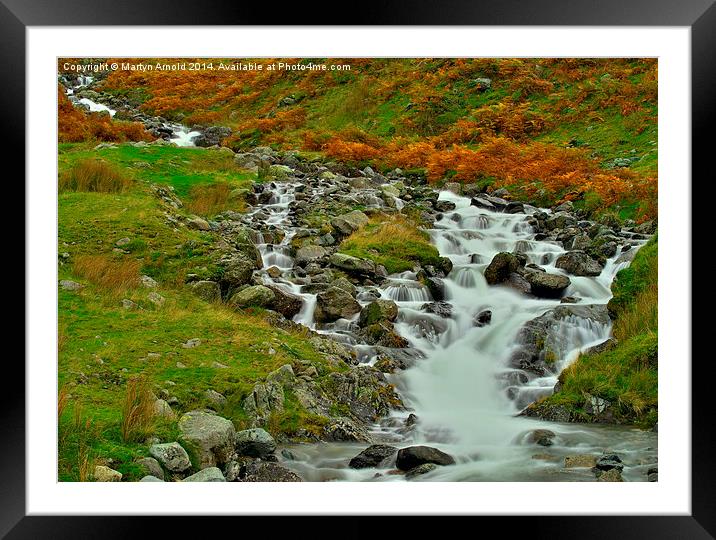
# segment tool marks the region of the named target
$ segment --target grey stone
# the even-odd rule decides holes
[[[153,444],[149,449],[150,455],[156,459],[166,469],[171,472],[181,473],[191,467],[191,463],[188,455],[185,449],[177,442],[171,443]]]

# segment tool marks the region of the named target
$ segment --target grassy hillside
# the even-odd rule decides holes
[[[222,143],[238,150],[261,144],[320,152],[328,157],[388,169],[395,167],[421,170],[433,183],[453,179],[463,182],[481,182],[514,189],[517,195],[550,203],[571,199],[590,212],[616,211],[622,218],[644,220],[656,217],[657,163],[657,61],[651,59],[309,59],[294,61],[351,65],[350,71],[218,71],[218,64],[231,65],[233,60],[213,59],[214,70],[132,72],[115,70],[102,83],[102,90],[147,113],[162,115],[186,124],[225,125],[235,132]],[[253,60],[266,69],[275,59]]]
[[[280,329],[259,309],[236,310],[197,298],[184,284],[186,275],[212,276],[211,234],[168,221],[166,210],[152,186],[171,187],[185,205],[174,214],[189,217],[211,187],[226,185],[238,190],[256,180],[255,175],[236,169],[230,156],[221,151],[158,145],[137,146],[125,144],[93,151],[85,144],[60,145],[59,242],[59,279],[82,284],[80,290],[59,289],[59,480],[86,480],[95,463],[105,462],[135,481],[144,474],[133,460],[147,454],[146,438],[176,439],[176,418],[156,418],[126,434],[123,429],[133,394],[176,400],[179,411],[216,406],[207,391],[214,390],[227,398],[216,412],[234,421],[236,428],[249,427],[242,402],[257,381],[284,364],[309,363],[316,367],[319,378],[340,369],[312,347],[304,331]],[[305,412],[289,394],[283,412],[272,416],[269,429],[276,435],[321,429],[323,419]],[[228,199],[197,213],[206,217],[225,207],[240,211],[243,201]],[[93,183],[82,180],[99,173],[122,181]],[[158,283],[154,289],[143,286],[140,275],[150,276]],[[187,349],[184,345],[197,337],[199,346]],[[151,300],[156,293],[164,299],[158,304]]]
[[[658,401],[658,241],[655,235],[636,255],[631,265],[619,272],[612,286],[614,296],[608,307],[614,320],[613,333],[619,342],[615,348],[602,352],[582,355],[559,376],[561,390],[530,407],[542,415],[557,407],[567,411],[573,421],[598,421],[602,419],[584,408],[589,395],[609,401],[609,411],[616,421],[651,426],[657,421]]]

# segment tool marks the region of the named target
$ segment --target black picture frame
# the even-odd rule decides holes
[[[608,26],[682,26],[691,28],[692,140],[705,148],[713,143],[714,97],[716,93],[716,67],[711,59],[716,47],[716,7],[713,0],[499,0],[485,1],[456,0],[400,2],[393,0],[363,5],[348,15],[338,16],[335,4],[311,3],[311,9],[302,8],[300,15],[267,3],[245,3],[216,0],[198,3],[185,0],[158,0],[151,2],[132,0],[0,0],[0,64],[12,74],[3,80],[1,123],[14,136],[6,137],[2,149],[6,163],[14,162],[21,167],[16,177],[24,173],[24,162],[17,157],[25,154],[25,31],[28,26],[134,25],[225,25],[334,24],[341,21],[353,25],[490,25],[513,26],[531,25]],[[692,511],[691,516],[515,517],[456,518],[452,519],[483,519],[481,531],[499,530],[541,538],[690,538],[715,538],[716,532],[716,480],[712,463],[715,430],[709,402],[711,379],[708,374],[710,356],[692,362]],[[15,365],[11,384],[6,384],[0,394],[2,422],[0,473],[0,536],[10,538],[66,538],[123,537],[148,534],[149,518],[103,517],[27,517],[25,509],[25,398],[25,371],[22,365]],[[301,523],[310,518],[271,518],[272,528],[311,531],[311,536],[332,535],[363,537],[372,532],[406,535],[411,527],[424,528],[424,519],[416,516],[399,524],[375,517],[352,517],[338,527]],[[692,178],[706,181],[712,176],[706,153],[692,150]],[[164,517],[158,525],[166,536],[178,531],[189,532],[187,519]],[[242,529],[249,530],[267,518],[240,517]],[[670,359],[687,366],[690,358]]]

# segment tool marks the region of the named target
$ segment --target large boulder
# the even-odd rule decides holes
[[[262,285],[256,285],[247,287],[232,295],[228,303],[232,308],[255,307],[259,307],[268,308],[272,306],[276,297],[274,291],[267,287]]]
[[[156,459],[168,472],[180,473],[185,471],[191,467],[190,459],[185,449],[178,442],[153,444],[149,449],[150,455]]]
[[[218,264],[222,269],[222,273],[220,283],[223,289],[230,292],[242,286],[250,283],[253,275],[254,270],[261,268],[260,253],[258,265],[256,260],[239,252],[228,256],[221,259]]]
[[[392,322],[396,320],[398,315],[398,305],[392,300],[379,299],[370,303],[361,310],[359,318],[359,326],[364,327],[380,322],[385,321]]]
[[[277,286],[269,285],[267,287],[274,293],[274,297],[273,301],[270,305],[270,309],[278,312],[285,316],[287,319],[291,319],[300,312],[303,304],[302,298]]]
[[[307,245],[298,249],[296,253],[295,260],[298,265],[303,266],[309,263],[321,260],[328,256],[328,252],[324,247],[316,245]]]
[[[545,272],[536,271],[526,273],[524,277],[526,281],[530,284],[531,293],[536,296],[546,298],[559,298],[571,283],[570,279],[565,276],[557,274],[550,274]]]
[[[276,449],[276,443],[272,436],[262,428],[254,428],[237,432],[235,438],[235,445],[236,453],[240,456],[246,456],[264,459],[273,454]]]
[[[406,339],[398,334],[395,330],[393,324],[386,320],[383,320],[366,326],[360,331],[360,335],[367,344],[382,346],[389,348],[403,348],[408,347],[409,343]],[[426,332],[441,333],[434,331],[436,326],[440,323],[433,323],[430,329],[426,328]],[[430,321],[425,320],[424,323],[429,323]]]
[[[234,451],[235,428],[231,421],[222,417],[202,411],[190,411],[182,416],[179,421],[179,429],[181,433],[179,440],[190,456],[194,465],[200,469],[211,467],[228,462]]]
[[[368,224],[369,220],[368,216],[359,210],[355,210],[346,214],[339,215],[331,220],[331,224],[334,229],[341,234],[347,236]]]
[[[493,285],[501,283],[505,281],[509,278],[510,274],[516,272],[520,267],[520,260],[515,254],[507,252],[500,252],[494,256],[492,260],[483,273],[488,284]]]
[[[341,253],[333,253],[329,259],[331,265],[352,275],[360,277],[372,277],[380,273],[378,267],[373,261],[366,259],[362,259]]]
[[[412,446],[398,450],[396,461],[397,468],[403,471],[408,471],[424,464],[431,463],[438,465],[451,465],[456,463],[453,457],[435,448],[426,446]]]
[[[558,258],[555,263],[555,267],[562,269],[571,274],[577,276],[597,276],[601,274],[603,267],[599,262],[595,260],[583,251],[576,250],[565,253]]]
[[[346,291],[337,287],[330,287],[325,291],[318,294],[316,300],[316,307],[314,313],[314,319],[320,323],[332,322],[342,318],[349,318],[361,311],[361,305]]]
[[[367,468],[375,468],[397,453],[398,449],[390,445],[378,444],[374,444],[365,449],[350,460],[349,467],[356,469]]]

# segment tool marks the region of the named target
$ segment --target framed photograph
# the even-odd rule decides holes
[[[359,14],[351,26],[333,26],[331,21],[290,20],[266,5],[247,12],[220,3],[205,12],[180,0],[169,11],[154,4],[2,1],[2,60],[18,74],[7,78],[2,111],[13,134],[6,146],[9,161],[25,153],[26,243],[26,356],[6,394],[1,533],[9,538],[138,534],[145,526],[125,516],[340,516],[356,521],[371,516],[505,516],[513,527],[553,537],[713,538],[713,426],[706,416],[709,379],[702,364],[692,361],[691,278],[691,179],[706,166],[691,141],[710,141],[715,76],[710,61],[716,9],[709,2],[663,3],[512,2],[489,4],[417,2],[410,13],[392,3]]]

